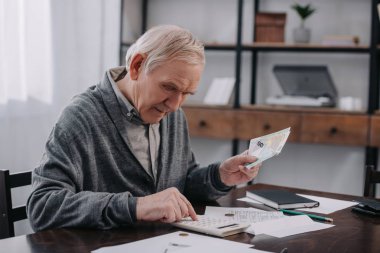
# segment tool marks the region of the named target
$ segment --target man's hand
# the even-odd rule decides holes
[[[256,157],[248,155],[248,151],[246,151],[241,154],[232,157],[226,160],[220,165],[219,170],[221,180],[226,186],[231,186],[243,183],[250,181],[257,176],[260,168],[261,164],[259,164],[254,167],[250,169],[245,168],[245,164],[254,162],[258,159]]]
[[[183,218],[190,216],[193,220],[197,220],[196,214],[190,202],[179,192],[177,188],[172,187],[157,193],[143,197],[137,198],[136,213],[137,220],[148,221],[155,221],[159,220],[163,222],[169,223],[180,220]]]

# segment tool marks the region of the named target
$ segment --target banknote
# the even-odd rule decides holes
[[[251,139],[249,147],[249,154],[258,158],[258,160],[252,163],[244,165],[249,169],[266,160],[274,156],[279,154],[284,146],[290,133],[290,127],[280,131],[263,136],[253,139]]]

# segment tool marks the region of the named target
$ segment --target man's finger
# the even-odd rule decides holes
[[[239,155],[238,160],[237,158],[236,163],[237,165],[241,165],[245,166],[253,163],[257,161],[258,159],[257,157],[248,155]]]
[[[181,219],[190,215],[189,214],[187,203],[185,202],[180,198],[178,200],[178,204],[180,208],[181,214]]]
[[[258,165],[250,169],[245,168],[247,167],[241,166],[240,167],[240,171],[246,175],[250,178],[252,178],[256,176],[257,175],[260,168],[260,165]]]
[[[183,217],[182,213],[182,209],[180,205],[181,204],[177,202],[177,203],[174,208],[174,220],[172,220],[172,222],[176,221],[180,221]]]
[[[189,216],[194,220],[198,220],[196,213],[192,205],[187,199],[184,195],[180,194],[182,195],[180,196],[182,200],[186,203]]]
[[[245,150],[245,151],[240,154],[242,155],[248,155],[249,154],[249,150]]]
[[[198,219],[195,211],[192,205],[190,205],[192,204],[188,205],[189,215],[192,219],[192,220],[197,221]]]

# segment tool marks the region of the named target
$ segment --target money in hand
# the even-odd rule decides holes
[[[285,144],[290,133],[290,127],[280,131],[270,134],[253,139],[251,139],[249,147],[249,152],[248,150],[249,155],[254,156],[259,159],[254,162],[244,166],[249,169],[276,155],[280,153],[282,149]]]

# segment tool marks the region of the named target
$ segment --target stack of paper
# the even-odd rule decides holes
[[[250,141],[249,150],[249,155],[257,157],[258,159],[256,162],[245,165],[245,167],[249,169],[266,160],[280,153],[282,149],[285,144],[290,133],[290,127],[283,130],[267,135],[256,138]]]
[[[285,215],[280,211],[270,211],[270,212],[254,208],[250,208],[228,207],[224,207],[206,206],[205,215],[208,215],[217,218],[229,219],[235,222],[242,223],[255,223],[269,220],[273,220],[285,217]]]
[[[246,229],[246,232],[254,235],[265,234],[276,237],[284,237],[297,234],[326,229],[334,226],[335,225],[315,222],[305,215],[285,216],[282,212],[272,211],[269,212],[253,208],[213,207],[207,206],[206,209],[205,214],[213,217],[228,217],[237,222],[250,222],[251,226]]]
[[[245,232],[256,235],[261,234],[265,234],[276,237],[280,238],[293,235],[298,234],[320,230],[330,228],[334,226],[333,224],[327,224],[318,222],[314,222],[311,218],[305,215],[298,215],[294,216],[287,216],[283,218],[274,220],[269,220],[252,224]]]
[[[359,44],[360,40],[358,36],[350,35],[325,35],[322,42],[323,45],[338,46],[356,46]]]

